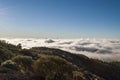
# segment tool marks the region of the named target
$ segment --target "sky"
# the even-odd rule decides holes
[[[120,38],[120,0],[0,0],[0,37],[8,37],[25,38],[29,37],[30,38],[82,38],[80,37],[89,38]]]

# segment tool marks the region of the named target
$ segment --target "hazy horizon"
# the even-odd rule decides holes
[[[72,39],[79,38],[101,38],[120,39],[120,1],[118,0],[0,0],[0,37],[9,38],[74,38]]]

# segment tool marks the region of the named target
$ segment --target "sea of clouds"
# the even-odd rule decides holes
[[[99,59],[101,60],[110,62],[111,61],[120,61],[120,40],[118,39],[81,39],[83,38],[79,39],[36,39],[30,38],[32,39],[28,38],[30,39],[18,39],[20,38],[15,39],[1,38],[0,40],[4,40],[9,43],[16,44],[14,45],[21,44],[23,48],[39,47],[45,47],[56,48],[71,52],[77,54],[83,54],[89,57],[90,58]]]

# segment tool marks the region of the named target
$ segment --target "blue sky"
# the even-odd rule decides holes
[[[45,38],[79,38],[83,37],[92,38],[120,38],[120,0],[0,0],[0,37],[26,37]]]

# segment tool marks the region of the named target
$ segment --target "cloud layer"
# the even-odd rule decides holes
[[[93,58],[98,59],[105,61],[120,61],[120,40],[114,39],[115,40],[105,39],[2,39],[1,37],[1,40],[6,40],[6,42],[11,43],[16,45],[20,43],[21,43],[23,48],[39,47],[49,47],[61,49],[67,51],[74,53],[81,54],[83,54],[89,57],[89,58]]]

